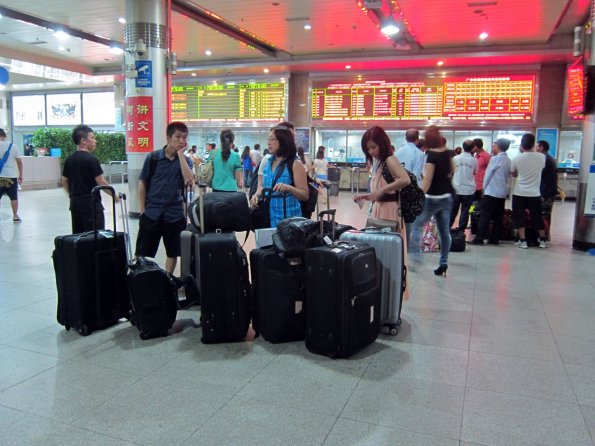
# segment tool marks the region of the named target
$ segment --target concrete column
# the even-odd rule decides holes
[[[594,149],[595,147],[595,114],[591,113],[584,116],[582,129],[583,133],[580,162],[579,181],[577,195],[575,221],[573,237],[573,248],[581,250],[587,250],[595,247],[595,218],[584,216],[590,166],[595,163]],[[586,64],[590,66],[595,65],[595,52],[590,50],[590,57]],[[595,33],[589,33],[591,40],[590,48],[595,48]],[[591,13],[591,19],[595,18],[595,0],[592,0]]]
[[[296,127],[310,127],[309,112],[309,106],[308,102],[309,96],[309,73],[290,74],[288,86],[288,120],[293,123]]]
[[[126,16],[125,39],[126,51],[124,56],[126,97],[125,108],[129,190],[129,208],[131,216],[139,216],[138,189],[139,175],[147,153],[160,148],[166,141],[165,131],[169,117],[169,102],[170,80],[167,68],[167,61],[170,45],[169,18],[172,6],[168,0],[126,0]]]

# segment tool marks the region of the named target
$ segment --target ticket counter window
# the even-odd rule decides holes
[[[520,144],[522,136],[528,131],[513,131],[499,130],[493,132],[493,141],[502,138],[509,139],[507,140],[511,141],[507,154],[508,158],[512,160],[514,158],[520,153]],[[484,140],[484,147],[487,150],[491,150],[491,144],[486,148]]]
[[[346,162],[347,154],[347,130],[316,130],[316,141],[315,154],[319,145],[325,146],[325,157],[327,161],[335,163]]]
[[[582,131],[561,131],[560,133],[558,157],[558,168],[570,168],[574,169],[579,167],[580,163],[581,148],[582,142]]]
[[[347,154],[346,161],[348,164],[357,163],[362,164],[366,162],[364,154],[361,147],[361,140],[365,132],[362,130],[349,130],[347,138]]]
[[[490,152],[491,147],[492,143],[492,131],[488,130],[483,131],[465,130],[460,131],[456,130],[454,136],[454,143],[453,148],[462,147],[465,140],[472,140],[478,138],[482,139],[484,144],[484,149]]]

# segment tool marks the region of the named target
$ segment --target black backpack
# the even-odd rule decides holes
[[[405,187],[399,192],[400,196],[400,204],[402,219],[407,223],[413,223],[417,216],[421,214],[424,208],[425,200],[425,194],[421,188],[418,185],[416,176],[411,172],[405,169],[410,179],[410,184]],[[387,183],[391,183],[395,180],[387,167],[386,163],[382,170],[382,174]]]
[[[300,201],[302,216],[309,219],[315,211],[318,199],[318,186],[316,182],[311,178],[307,175],[307,183],[309,195],[307,200],[303,201]],[[287,168],[291,179],[292,185],[294,185],[293,170],[293,164],[297,157],[293,157],[287,160]]]

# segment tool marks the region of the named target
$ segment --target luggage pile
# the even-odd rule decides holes
[[[67,329],[74,326],[82,335],[117,323],[120,318],[127,318],[139,329],[141,338],[146,339],[167,335],[181,306],[177,289],[186,287],[186,305],[200,303],[201,341],[208,344],[245,341],[251,322],[255,333],[270,343],[302,341],[311,352],[335,358],[349,357],[374,342],[382,328],[395,336],[398,330],[406,270],[403,261],[403,243],[400,234],[371,229],[359,231],[335,222],[335,210],[321,211],[317,221],[299,217],[285,219],[276,228],[257,230],[258,247],[250,252],[250,266],[245,252],[233,232],[249,226],[250,214],[247,198],[243,193],[204,193],[200,187],[197,200],[189,205],[189,226],[181,235],[181,279],[168,274],[155,263],[144,258],[132,259],[124,197],[122,195],[124,232],[113,229],[57,238],[54,255],[59,295],[58,319]]]

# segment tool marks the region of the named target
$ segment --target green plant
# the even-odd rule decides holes
[[[35,131],[32,139],[32,143],[35,148],[62,148],[62,153],[61,157],[62,161],[68,156],[77,150],[72,140],[72,130],[53,128],[41,128]],[[97,131],[95,135],[97,142],[95,154],[101,163],[106,164],[110,161],[121,161],[126,160],[125,145],[125,135],[122,133]]]

